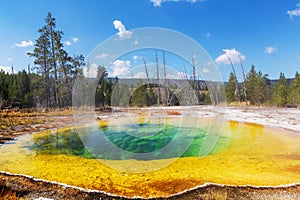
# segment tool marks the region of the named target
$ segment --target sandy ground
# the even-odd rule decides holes
[[[179,107],[174,107],[148,108],[142,109],[153,113],[158,113],[167,112],[171,110],[173,111],[176,110],[184,116],[189,116],[193,115],[202,118],[209,118],[213,117],[222,116],[221,118],[225,120],[230,120],[242,122],[246,122],[259,124],[274,128],[276,128],[298,132],[300,133],[300,108],[287,108],[265,107],[225,107],[203,106],[190,107],[183,108]]]
[[[260,107],[240,108],[228,107],[227,106],[226,111],[225,119],[229,120],[242,121],[260,124],[271,127],[300,132],[300,109],[284,108],[268,108]]]

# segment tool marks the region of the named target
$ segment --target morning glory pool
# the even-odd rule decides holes
[[[287,185],[300,182],[300,134],[296,132],[291,132],[270,128],[257,124],[226,121],[216,144],[207,156],[198,157],[201,152],[201,146],[206,137],[207,121],[203,120],[194,127],[195,121],[200,119],[192,118],[181,124],[177,123],[180,119],[172,119],[168,122],[161,123],[148,121],[141,123],[134,123],[118,125],[101,122],[96,128],[101,131],[87,131],[97,129],[87,127],[72,127],[48,131],[20,137],[13,143],[4,144],[0,148],[0,171],[33,176],[40,179],[48,180],[88,189],[95,189],[118,195],[132,197],[136,196],[149,197],[167,196],[207,183],[213,183],[233,185],[276,186]],[[177,134],[182,135],[191,142],[187,149],[180,149],[181,145],[186,145],[184,140],[176,140],[175,145],[179,147],[162,154],[157,153],[175,139]],[[100,150],[96,147],[103,145],[97,139],[90,141],[93,135],[98,139],[99,135],[105,138],[107,143],[111,144],[125,151],[120,153],[108,149]],[[151,153],[153,159],[147,159],[140,155]]]

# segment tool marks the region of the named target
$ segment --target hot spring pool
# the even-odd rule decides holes
[[[99,126],[99,130],[96,130],[92,128],[74,128],[51,131],[47,133],[36,134],[32,138],[26,136],[25,141],[28,137],[28,141],[23,144],[23,148],[28,150],[35,154],[48,155],[70,155],[79,156],[83,158],[114,160],[125,160],[129,159],[144,160],[153,160],[174,158],[181,157],[199,157],[202,144],[206,137],[207,131],[204,129],[189,127],[180,127],[172,125],[143,123],[143,124],[132,124],[123,126],[127,131],[123,131],[117,126]],[[228,145],[231,139],[230,137],[220,135],[216,143],[208,155],[211,155],[224,148]],[[170,143],[178,134],[185,136],[176,140],[172,147],[167,153],[158,151]],[[107,140],[117,147],[116,149],[110,149],[102,146],[107,145]],[[99,140],[99,131],[100,131],[105,135],[104,140]],[[150,158],[144,155],[153,151],[153,156]],[[88,139],[85,138],[88,133]],[[129,152],[132,154],[127,154]]]
[[[275,186],[296,183],[300,183],[300,134],[271,129],[261,125],[231,121],[226,122],[216,143],[206,156],[200,157],[201,147],[207,136],[206,120],[199,122],[197,128],[192,126],[194,119],[190,118],[189,122],[178,126],[171,119],[169,123],[147,122],[142,122],[134,124],[110,125],[106,123],[102,123],[97,127],[64,128],[20,137],[14,143],[10,143],[0,146],[0,171],[29,175],[42,179],[54,181],[84,188],[100,190],[118,195],[150,197],[171,195],[207,182],[234,185]],[[166,151],[158,151],[165,147],[173,141],[173,146]],[[106,143],[99,139],[99,134],[106,138]],[[109,148],[108,143],[114,144],[117,148]],[[176,139],[177,135],[183,136]]]

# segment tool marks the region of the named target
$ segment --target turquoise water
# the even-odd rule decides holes
[[[187,127],[178,127],[173,125],[153,124],[144,123],[142,124],[136,124],[126,125],[121,128],[117,126],[98,127],[97,129],[89,128],[83,128],[77,129],[75,128],[53,131],[48,134],[38,134],[33,137],[33,142],[25,146],[38,154],[56,155],[60,154],[81,156],[81,157],[113,160],[134,159],[140,160],[161,159],[180,157],[195,157],[199,156],[200,150],[206,136],[206,130],[197,128]],[[230,140],[229,138],[221,136],[215,146],[209,154],[213,154],[227,145]]]

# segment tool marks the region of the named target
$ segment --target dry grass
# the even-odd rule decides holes
[[[3,130],[14,129],[16,126],[21,125],[25,125],[39,124],[43,124],[47,122],[47,120],[42,118],[45,117],[64,116],[68,116],[72,114],[72,109],[54,110],[50,110],[47,112],[39,112],[35,110],[31,109],[20,109],[22,110],[14,109],[6,109],[0,111],[0,131]]]
[[[0,130],[6,130],[10,128],[13,129],[17,126],[20,125],[25,125],[37,124],[41,124],[45,123],[46,120],[40,118],[37,116],[42,116],[42,115],[36,112],[32,113],[25,113],[18,111],[11,111],[3,110],[5,111],[0,111]]]
[[[20,199],[17,195],[12,189],[12,188],[8,186],[4,183],[0,183],[0,199],[11,200],[20,200]]]
[[[73,110],[71,108],[67,108],[65,109],[56,109],[50,110],[46,113],[43,113],[44,115],[49,116],[69,116],[73,114]]]
[[[249,106],[249,101],[248,103],[244,102],[240,102],[234,101],[236,102],[232,102],[227,105],[229,106],[233,106],[242,107]]]
[[[226,191],[220,191],[216,192],[215,194],[213,194],[211,198],[217,200],[224,200],[228,199],[228,196]]]

